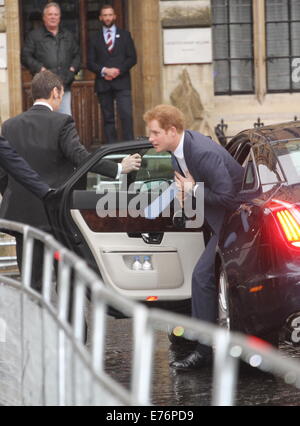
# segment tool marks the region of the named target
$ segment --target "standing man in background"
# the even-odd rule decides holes
[[[79,46],[72,33],[61,26],[61,10],[59,4],[55,2],[50,2],[45,7],[43,11],[43,21],[44,25],[40,28],[35,29],[28,34],[22,53],[22,64],[28,68],[33,75],[41,71],[49,70],[58,75],[61,79],[64,85],[65,94],[59,111],[71,115],[71,85],[80,67],[80,53]]]
[[[134,140],[132,109],[130,70],[137,62],[136,51],[133,41],[129,32],[118,28],[115,24],[117,17],[111,5],[105,5],[100,9],[99,19],[102,24],[101,30],[90,40],[88,64],[88,69],[96,74],[95,90],[97,94],[102,111],[104,122],[104,132],[107,143],[117,142],[117,134],[115,124],[114,101],[116,101],[118,111],[122,125],[122,134],[123,140]]]

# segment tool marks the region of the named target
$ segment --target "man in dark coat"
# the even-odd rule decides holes
[[[182,113],[176,108],[170,105],[160,105],[146,113],[144,117],[149,129],[150,140],[157,152],[168,151],[172,152],[172,159],[175,170],[175,180],[179,191],[178,197],[182,203],[188,194],[197,198],[197,192],[202,190],[200,183],[204,183],[204,210],[205,226],[209,229],[210,237],[203,252],[194,269],[192,279],[192,316],[201,320],[215,323],[217,318],[217,295],[215,281],[215,263],[216,249],[220,233],[226,212],[236,209],[241,203],[238,196],[243,180],[244,170],[224,148],[207,137],[195,131],[184,130],[184,118]],[[208,364],[211,360],[211,349],[204,345],[198,344],[197,348],[184,360],[171,363],[172,368],[183,369],[198,368]]]
[[[63,82],[65,93],[62,104],[58,111],[71,115],[71,85],[74,79],[75,75],[79,70],[80,66],[80,53],[79,46],[73,34],[61,26],[61,10],[59,4],[54,2],[49,2],[45,7],[43,13],[43,26],[30,32],[26,40],[22,53],[22,64],[30,70],[33,75],[41,71],[50,70],[59,76]]]
[[[3,123],[2,130],[3,135],[17,151],[51,188],[57,188],[71,175],[75,168],[81,164],[90,155],[80,142],[74,121],[71,116],[55,112],[60,106],[64,92],[62,83],[56,75],[49,71],[44,71],[35,75],[32,82],[32,95],[35,102],[32,108],[14,118],[10,119]],[[9,177],[7,189],[5,190],[0,210],[0,216],[7,219],[22,222],[41,229],[47,232],[51,231],[43,203],[17,183],[13,178]],[[141,162],[140,154],[136,154],[123,159],[122,163],[118,164],[111,161],[101,161],[92,171],[117,179],[120,174],[139,169]],[[42,274],[43,251],[38,248],[35,254],[35,264],[33,281],[32,286],[39,291]],[[22,238],[17,235],[17,255],[19,266],[21,266],[22,248]]]
[[[122,132],[123,140],[130,140],[134,139],[132,112],[131,85],[129,70],[136,64],[137,60],[135,47],[133,41],[129,32],[115,26],[116,16],[114,10],[111,5],[105,5],[101,8],[99,19],[103,25],[101,29],[90,41],[89,49],[88,66],[89,70],[96,74],[95,89],[98,96],[101,107],[104,120],[104,129],[106,141],[109,143],[117,141],[117,135],[115,124],[114,101],[116,101],[118,111],[122,126]]]
[[[7,140],[0,136],[0,167],[9,175],[16,181],[27,189],[40,199],[44,199],[45,196],[49,193],[50,189],[49,185],[43,182],[38,174],[33,170],[31,168],[25,160],[17,154],[17,153],[11,146]],[[5,178],[5,187],[7,182]],[[4,186],[3,191],[4,193]]]

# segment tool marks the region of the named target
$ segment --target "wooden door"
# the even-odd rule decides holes
[[[89,38],[94,32],[99,31],[100,25],[98,18],[101,5],[106,4],[111,4],[114,8],[118,17],[117,21],[117,25],[122,28],[126,27],[126,4],[127,0],[57,0],[62,10],[62,25],[71,31],[78,40],[81,48],[81,57],[82,67],[76,78],[72,86],[72,110],[74,119],[82,142],[88,150],[92,150],[103,143],[103,129],[101,113],[97,98],[94,92],[94,74],[87,70],[87,58],[88,42]],[[29,31],[42,24],[42,17],[41,12],[49,0],[20,0],[20,17],[22,40],[23,43]],[[32,105],[32,101],[30,93],[30,84],[32,77],[31,73],[23,67],[22,72],[23,102],[23,110],[27,110]]]

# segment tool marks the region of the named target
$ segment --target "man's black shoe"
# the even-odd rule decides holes
[[[180,370],[197,369],[198,369],[211,364],[212,362],[212,358],[210,355],[206,356],[202,355],[201,353],[196,350],[192,352],[187,356],[187,357],[180,361],[174,361],[170,363],[170,367]]]

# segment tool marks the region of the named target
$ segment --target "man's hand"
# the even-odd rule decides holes
[[[195,186],[195,181],[193,177],[191,176],[189,172],[187,172],[187,176],[183,177],[182,175],[177,172],[175,172],[175,181],[178,192],[176,196],[182,208],[183,206],[184,201],[189,193],[190,194],[192,195],[194,186]]]
[[[185,177],[184,177],[180,174],[177,172],[175,172],[175,178],[176,186],[179,191],[183,192],[187,195],[188,194],[192,194],[193,189],[195,185],[195,181],[193,177],[191,176],[189,172],[187,172],[187,176]]]
[[[119,76],[120,74],[120,70],[117,68],[107,68],[105,67],[104,71],[105,77],[103,77],[107,80],[112,80]]]
[[[121,163],[122,165],[122,174],[126,174],[131,172],[132,171],[137,171],[140,169],[142,160],[141,156],[137,153],[136,154],[130,155],[129,155],[123,159]]]

